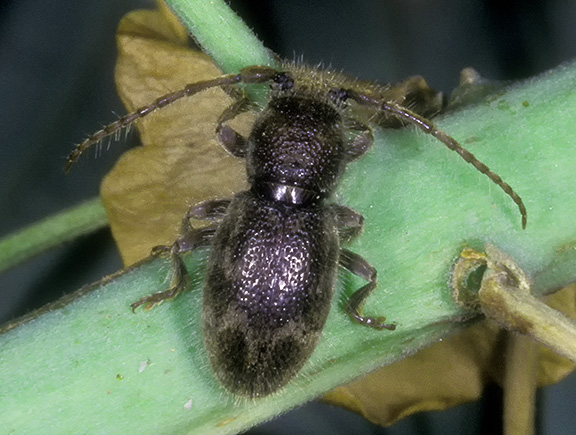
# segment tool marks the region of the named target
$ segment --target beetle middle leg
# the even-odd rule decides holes
[[[348,207],[336,204],[331,206],[333,208],[336,219],[340,241],[346,243],[354,239],[363,231],[364,225],[364,217],[356,211]]]
[[[185,221],[185,225],[188,224],[190,219],[206,220],[221,219],[225,215],[231,200],[226,199],[224,200],[211,200],[205,201],[191,207],[186,215]]]
[[[377,270],[361,256],[346,249],[341,249],[339,261],[340,265],[347,270],[369,282],[351,295],[346,303],[345,308],[346,313],[356,322],[365,326],[380,330],[386,329],[391,330],[396,330],[396,324],[385,324],[386,318],[382,316],[377,317],[363,316],[363,307],[367,299],[370,295],[377,285]]]
[[[168,290],[156,293],[141,299],[131,305],[133,311],[144,304],[147,311],[165,300],[173,299],[188,289],[188,272],[184,263],[181,257],[182,253],[193,251],[200,248],[209,246],[217,228],[217,224],[212,224],[206,227],[198,229],[191,228],[189,220],[192,218],[199,219],[219,219],[225,215],[230,200],[213,200],[203,202],[190,208],[184,220],[184,228],[183,235],[170,245],[162,245],[154,247],[150,254],[155,257],[166,256],[171,260],[172,278],[171,284]]]
[[[346,249],[341,249],[339,260],[340,266],[354,274],[368,281],[368,284],[362,287],[352,294],[346,303],[345,308],[346,313],[356,322],[369,327],[380,330],[386,329],[393,330],[396,328],[396,324],[385,324],[386,318],[381,316],[377,317],[363,316],[362,311],[365,302],[377,285],[377,270],[371,265],[361,256]],[[335,215],[341,241],[346,242],[356,237],[362,232],[364,225],[364,219],[362,215],[351,208],[339,205],[332,205]]]

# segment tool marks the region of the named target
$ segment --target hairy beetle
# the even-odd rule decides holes
[[[172,259],[174,275],[171,287],[132,304],[133,310],[142,305],[149,307],[176,296],[186,289],[187,272],[179,254],[211,245],[204,293],[203,326],[206,347],[215,373],[226,389],[238,395],[253,398],[266,396],[278,390],[297,374],[315,349],[330,310],[338,266],[342,267],[368,281],[348,299],[345,310],[354,321],[371,328],[394,330],[396,325],[385,323],[385,317],[364,316],[362,307],[377,284],[377,272],[366,260],[339,245],[358,235],[363,227],[363,217],[352,209],[327,202],[348,162],[363,155],[371,146],[373,138],[370,122],[386,126],[411,124],[434,136],[501,187],[519,207],[524,227],[526,223],[526,209],[521,199],[510,186],[452,138],[422,116],[440,109],[440,98],[417,78],[406,82],[402,92],[395,92],[396,88],[357,81],[342,74],[287,63],[278,69],[266,66],[246,67],[237,74],[225,75],[189,85],[121,118],[93,135],[75,149],[68,159],[67,170],[88,147],[143,117],[181,98],[215,87],[227,87],[238,84],[271,84],[270,97],[246,139],[225,124],[250,106],[243,97],[221,114],[217,132],[221,143],[232,155],[245,158],[250,189],[236,195],[230,200],[211,200],[192,207],[184,219],[189,228],[171,245],[154,248],[153,255],[167,255]],[[211,224],[200,229],[191,228],[189,219],[209,219]]]

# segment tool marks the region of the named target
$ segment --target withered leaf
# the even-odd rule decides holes
[[[385,426],[391,425],[405,417],[418,412],[445,409],[479,399],[486,384],[492,382],[502,385],[505,366],[504,358],[507,333],[494,323],[486,320],[460,333],[421,351],[416,354],[390,366],[384,367],[365,377],[334,390],[324,396],[324,401],[351,409],[375,423]],[[538,366],[536,384],[542,386],[558,383],[575,369],[574,363],[543,346],[537,344]],[[561,311],[567,315],[576,318],[576,285],[572,285],[548,297],[547,301],[550,306]]]
[[[206,199],[229,197],[246,186],[245,163],[228,155],[218,143],[215,131],[220,113],[234,101],[220,89],[211,89],[197,95],[178,101],[137,122],[143,146],[125,153],[102,183],[102,197],[110,218],[112,231],[126,266],[148,256],[152,247],[173,242],[178,236],[185,213],[191,205]],[[159,11],[135,11],[126,16],[119,25],[118,36],[119,56],[116,73],[117,86],[128,111],[133,111],[170,92],[182,89],[187,84],[218,76],[222,73],[209,57],[201,52],[190,49],[186,32],[166,8]],[[236,124],[249,123],[244,116]],[[236,129],[242,130],[241,126],[231,123]]]

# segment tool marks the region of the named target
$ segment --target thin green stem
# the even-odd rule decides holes
[[[96,198],[59,213],[8,236],[0,240],[0,273],[41,253],[83,235],[104,227],[108,225],[108,217],[100,199]]]
[[[179,17],[206,53],[210,55],[226,73],[236,72],[245,67],[253,65],[265,65],[272,66],[276,63],[270,53],[241,19],[230,8],[224,0],[167,0],[166,2]]]

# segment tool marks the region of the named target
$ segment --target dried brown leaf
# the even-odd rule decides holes
[[[506,343],[506,333],[492,322],[484,321],[459,334],[453,336],[395,364],[378,370],[366,377],[334,390],[323,397],[325,401],[344,407],[359,413],[371,421],[384,426],[392,425],[406,416],[419,412],[445,409],[464,403],[478,400],[486,383],[495,382],[502,385],[504,373],[504,347]],[[537,384],[543,386],[559,382],[574,370],[575,366],[571,361],[539,345],[538,350]],[[576,319],[576,286],[571,286],[548,297],[549,305]]]
[[[125,153],[104,180],[102,186],[102,197],[109,214],[112,230],[125,264],[129,265],[149,255],[151,248],[156,245],[169,244],[177,238],[184,215],[190,206],[205,199],[230,196],[245,187],[245,171],[243,162],[228,155],[217,142],[215,131],[218,118],[222,112],[233,100],[220,89],[212,89],[179,101],[141,120],[138,126],[143,146]],[[118,32],[119,58],[116,73],[117,86],[128,111],[133,111],[167,93],[181,89],[187,84],[211,78],[222,74],[210,58],[201,52],[190,49],[186,31],[166,8],[159,11],[137,11],[129,14],[122,20]],[[239,123],[248,122],[245,117]]]

